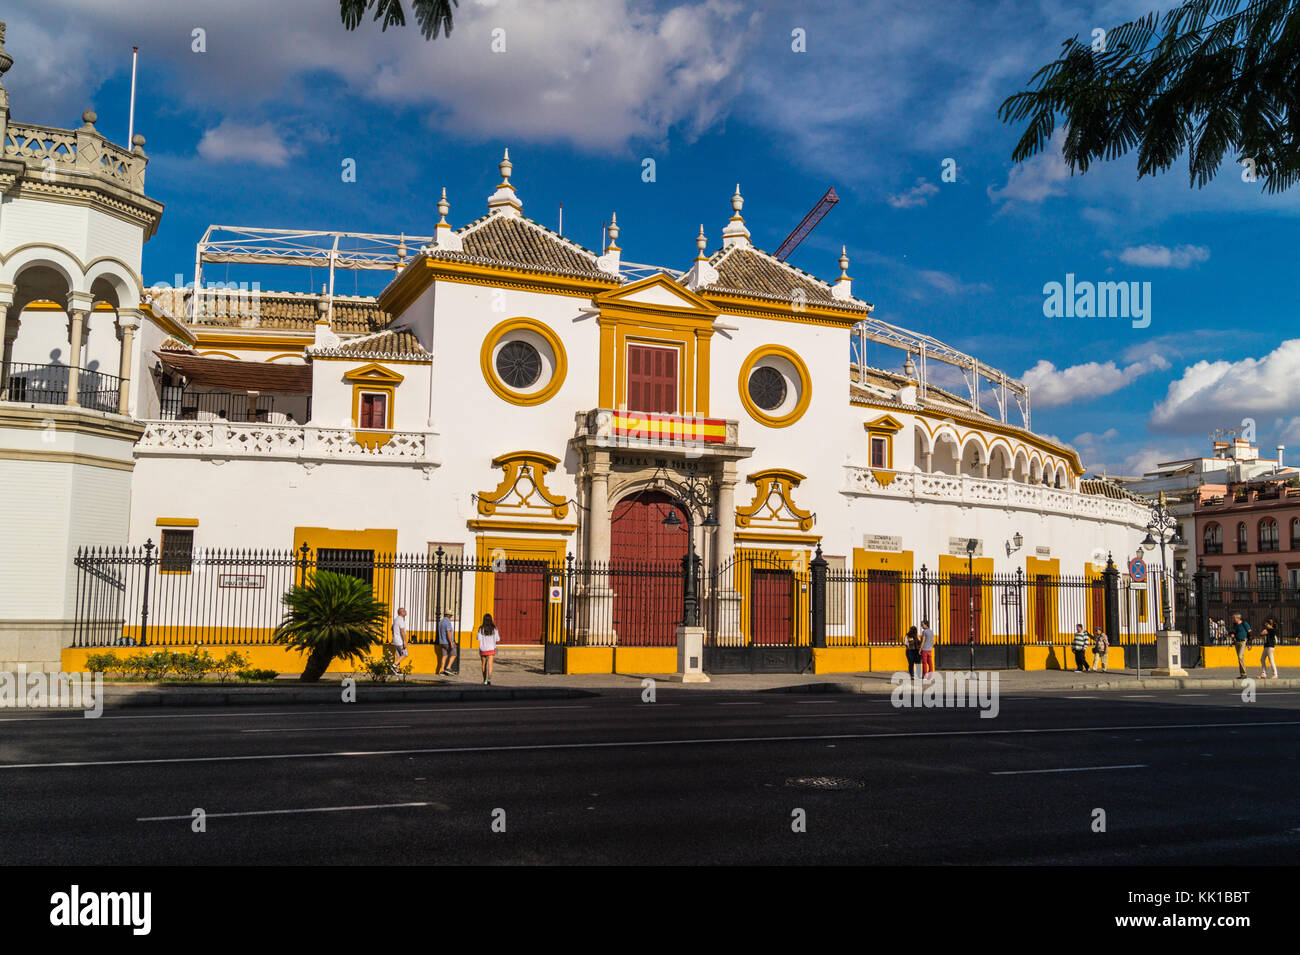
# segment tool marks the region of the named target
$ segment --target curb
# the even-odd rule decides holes
[[[1110,682],[1102,684],[1075,684],[1061,689],[1106,691],[1132,689],[1241,689],[1244,681],[1240,678],[1225,679],[1219,678],[1212,679],[1191,677],[1181,678],[1166,677],[1135,680],[1123,683]],[[1247,677],[1254,680],[1256,687],[1300,688],[1300,678],[1284,678],[1263,680]]]
[[[228,691],[188,690],[143,690],[132,692],[104,692],[104,708],[125,708],[159,706],[210,706],[277,705],[311,703],[340,703],[342,691],[337,687],[315,687],[295,689],[276,688]],[[570,699],[597,696],[597,692],[575,688],[489,688],[459,689],[447,687],[391,687],[380,689],[358,685],[355,703],[496,701],[542,699]]]

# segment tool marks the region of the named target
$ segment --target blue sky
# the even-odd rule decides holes
[[[146,247],[143,273],[150,284],[193,272],[194,244],[209,223],[429,234],[443,185],[457,226],[484,213],[502,148],[509,145],[525,213],[554,229],[563,202],[565,235],[594,249],[610,210],[618,213],[624,259],[687,268],[700,222],[716,248],[738,181],[755,244],[772,251],[830,185],[842,200],[790,261],[830,281],[841,244],[848,246],[855,293],[876,305],[876,317],[939,337],[1032,384],[1035,429],[1076,445],[1088,466],[1127,474],[1208,448],[1209,432],[1253,417],[1261,446],[1300,445],[1300,339],[1293,339],[1300,193],[1267,197],[1231,164],[1203,191],[1188,188],[1185,165],[1139,182],[1128,157],[1071,178],[1055,152],[1014,167],[1009,157],[1020,130],[1000,124],[996,108],[1075,34],[1085,38],[1149,9],[1146,2],[867,2],[814,4],[792,13],[788,3],[723,0],[461,0],[452,37],[425,42],[414,28],[342,30],[334,0],[232,0],[218,7],[165,0],[104,4],[95,0],[10,1],[5,11],[14,66],[5,78],[15,120],[72,128],[91,105],[106,136],[126,142],[131,44],[142,46],[136,128],[148,138],[148,192],[167,206],[159,233]],[[1079,281],[1151,282],[1150,326],[1136,329],[1128,318],[1045,318],[1043,287],[1069,274]],[[940,181],[944,159],[956,160],[957,182]],[[357,182],[341,181],[346,157],[357,160]],[[644,159],[655,160],[656,181],[642,181]],[[297,275],[283,286],[306,291],[311,277]],[[881,350],[868,360],[895,365],[899,356]],[[194,52],[193,30],[204,30],[205,52]],[[803,30],[806,51],[793,50],[795,30]]]

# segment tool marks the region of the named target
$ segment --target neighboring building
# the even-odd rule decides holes
[[[58,214],[98,217],[82,231],[109,246],[59,253],[46,217],[16,214],[27,194],[5,200],[0,239],[16,343],[1,414],[40,422],[58,395],[29,384],[73,367],[122,369],[107,385],[117,399],[95,413],[72,403],[61,412],[114,435],[115,450],[70,450],[5,476],[6,516],[14,527],[58,520],[57,550],[7,556],[0,619],[72,615],[73,552],[78,545],[157,543],[163,561],[150,622],[207,641],[227,623],[210,615],[196,628],[188,601],[207,601],[224,587],[269,590],[263,577],[216,572],[213,549],[310,550],[321,561],[374,561],[397,552],[474,559],[492,567],[467,576],[458,626],[466,634],[482,612],[496,612],[509,642],[534,644],[543,639],[547,562],[681,561],[689,525],[707,571],[752,557],[771,566],[727,585],[743,644],[778,644],[805,630],[798,573],[819,546],[837,572],[862,575],[827,615],[833,634],[894,643],[916,615],[904,582],[922,568],[951,575],[1021,572],[1033,589],[1025,614],[1044,641],[1073,631],[1075,610],[1045,596],[1052,580],[1098,575],[1108,555],[1132,553],[1144,535],[1148,508],[1110,484],[1087,481],[1076,451],[1029,430],[1028,389],[992,368],[927,336],[879,323],[854,289],[842,254],[839,278],[826,283],[753,246],[737,188],[719,247],[700,232],[688,271],[623,263],[616,221],[603,251],[591,251],[524,216],[507,155],[484,215],[453,229],[444,193],[434,236],[394,258],[395,278],[378,298],[142,290],[138,277],[140,244],[154,231],[160,207],[143,197],[143,150],[119,154],[88,127],[56,136],[115,160],[94,170],[127,170],[105,211],[40,199]],[[1014,610],[977,593],[932,610],[938,629],[996,635]],[[614,621],[592,639],[615,645],[649,621],[651,593],[590,585],[585,597],[614,604]],[[638,665],[642,672],[675,671],[674,619],[666,616]],[[969,398],[934,386],[926,370],[934,360],[958,366],[968,379]],[[869,367],[864,360],[867,341],[906,353],[902,372]],[[114,599],[133,584],[97,570],[84,581]],[[28,184],[46,156],[18,154],[5,162]],[[695,479],[709,520],[693,519],[682,490]],[[89,365],[75,343],[87,330],[105,351]],[[432,629],[432,597],[410,624],[414,633]],[[63,309],[72,313],[73,345],[66,343]],[[1023,424],[1006,420],[1017,404]],[[114,346],[112,318],[124,335]]]
[[[1237,591],[1239,600],[1245,601],[1249,592],[1257,593],[1260,604],[1276,601],[1283,592],[1293,599],[1300,593],[1300,477],[1287,471],[1282,476],[1204,486],[1198,490],[1195,513],[1197,557],[1212,576],[1215,591]]]
[[[1108,478],[1140,497],[1153,501],[1162,493],[1171,514],[1179,520],[1178,531],[1183,542],[1173,550],[1173,568],[1176,576],[1185,577],[1195,570],[1194,559],[1198,553],[1194,527],[1197,502],[1203,489],[1280,474],[1287,476],[1295,474],[1294,469],[1286,469],[1283,463],[1285,448],[1278,445],[1276,459],[1260,459],[1258,449],[1245,439],[1236,438],[1231,441],[1213,440],[1211,455],[1159,463],[1156,468],[1140,477],[1114,477]]]

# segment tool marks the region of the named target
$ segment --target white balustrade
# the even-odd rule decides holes
[[[146,423],[146,430],[135,446],[136,455],[170,455],[212,458],[235,458],[256,457],[269,459],[326,461],[339,460],[433,466],[431,433],[392,431],[384,444],[357,443],[356,432],[351,429],[282,424],[154,420]]]
[[[846,483],[843,493],[850,495],[912,500],[916,499],[1046,512],[1144,526],[1150,519],[1148,507],[1135,501],[1088,494],[1073,490],[1018,482],[1011,479],[987,479],[967,476],[917,472],[884,472],[846,465]],[[893,475],[886,485],[876,478],[876,472]]]

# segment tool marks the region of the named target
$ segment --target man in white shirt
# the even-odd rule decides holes
[[[406,646],[407,625],[406,620],[406,611],[405,607],[399,607],[392,624],[392,645],[394,653],[394,662],[390,667],[394,674],[400,673],[400,664],[409,656]]]

